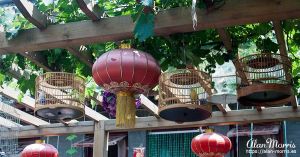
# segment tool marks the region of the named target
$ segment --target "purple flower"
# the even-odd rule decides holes
[[[104,111],[109,114],[109,116],[115,117],[116,113],[116,96],[115,94],[108,91],[104,91],[103,94],[103,99],[102,106]],[[136,108],[139,108],[141,105],[141,101],[139,97],[137,98],[136,99]]]

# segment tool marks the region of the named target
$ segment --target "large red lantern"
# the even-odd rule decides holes
[[[193,139],[191,143],[191,148],[192,150],[197,156],[202,157],[224,157],[225,154],[229,152],[232,146],[232,144],[229,138],[223,135],[215,133],[211,130],[209,128],[206,132],[195,137]]]
[[[43,141],[39,140],[37,140],[35,144],[32,144],[25,147],[21,154],[21,157],[41,157],[39,156],[48,157],[59,157],[58,152],[58,150],[53,146],[49,144],[45,144]]]
[[[121,49],[117,49],[107,52],[100,56],[94,64],[92,71],[93,77],[96,83],[101,86],[106,90],[115,93],[117,97],[116,118],[116,125],[119,127],[134,127],[135,123],[135,100],[134,95],[148,92],[151,89],[158,83],[158,79],[161,73],[160,68],[158,64],[154,58],[149,54],[135,49],[122,47]]]

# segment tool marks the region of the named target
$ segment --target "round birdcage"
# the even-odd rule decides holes
[[[159,88],[160,86],[159,95],[159,115],[164,119],[181,123],[182,122],[187,122],[203,120],[209,118],[211,115],[211,105],[207,101],[207,91],[210,91],[210,76],[203,72],[199,71],[195,69],[177,69],[172,71],[161,74],[159,81]]]
[[[241,84],[238,88],[237,92],[238,94],[238,100],[241,104],[251,106],[266,106],[283,105],[289,102],[291,96],[293,95],[291,77],[291,66],[288,57],[279,54],[265,53],[261,53],[247,56],[239,60],[241,64],[241,70],[245,75],[247,79],[242,79]]]
[[[84,79],[71,73],[57,72],[51,72],[38,76],[36,79],[36,84],[35,103],[36,105],[35,110],[35,114],[43,118],[50,120],[57,120],[68,121],[82,117],[84,114],[84,103],[85,83]]]
[[[237,102],[237,94],[236,90],[237,86],[239,83],[240,82],[238,77],[235,75],[226,75],[224,76],[213,76],[212,79],[213,88],[212,93],[208,98],[208,101],[215,104],[232,104]]]

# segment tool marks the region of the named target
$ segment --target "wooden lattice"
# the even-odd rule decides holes
[[[289,97],[293,95],[292,88],[292,82],[288,79],[291,74],[291,66],[289,62],[289,57],[278,54],[264,53],[258,54],[250,55],[240,59],[242,70],[246,75],[248,81],[248,85],[243,83],[239,86],[238,90],[238,94],[239,100],[242,104],[247,105],[260,106],[277,105],[282,105],[289,101]]]
[[[84,100],[85,84],[84,79],[75,75],[70,73],[56,72],[49,72],[37,77],[36,82],[36,86],[35,103],[36,105],[35,112],[37,115],[47,119],[60,120],[69,120],[79,118],[83,116],[84,112]]]

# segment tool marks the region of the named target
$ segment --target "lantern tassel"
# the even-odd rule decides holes
[[[133,128],[135,125],[135,118],[136,112],[135,99],[133,93],[126,91],[119,91],[121,92],[117,92],[116,97],[117,95],[117,101],[116,99],[117,104],[116,109],[116,126],[119,127]]]

